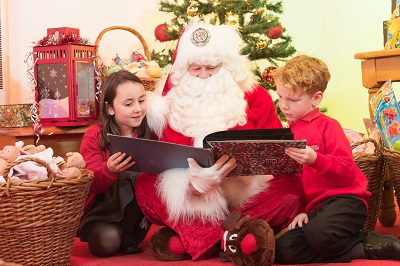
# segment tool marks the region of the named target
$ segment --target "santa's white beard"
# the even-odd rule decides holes
[[[179,85],[173,87],[167,96],[170,100],[171,108],[168,120],[170,127],[184,135],[195,139],[195,146],[202,146],[202,141],[205,136],[216,131],[226,130],[238,125],[244,125],[247,121],[246,113],[247,103],[244,99],[244,93],[232,78],[231,74],[222,66],[218,73],[206,79],[194,77],[188,73],[183,76]]]

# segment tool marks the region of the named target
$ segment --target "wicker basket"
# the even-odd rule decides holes
[[[386,161],[389,170],[390,176],[397,201],[398,206],[400,206],[400,151],[392,150],[391,150],[387,148],[383,148],[382,153]]]
[[[381,203],[384,181],[384,176],[385,162],[384,158],[382,154],[382,150],[381,145],[372,139],[366,139],[362,141],[357,142],[352,145],[352,149],[365,144],[371,142],[375,145],[375,149],[373,154],[368,154],[361,156],[354,156],[354,159],[359,168],[364,174],[368,180],[368,184],[367,189],[371,192],[372,196],[367,200],[368,206],[368,217],[364,227],[365,228],[370,230],[374,230],[377,220]]]
[[[101,39],[106,32],[114,30],[124,30],[129,32],[135,35],[140,41],[143,47],[145,57],[146,57],[148,61],[151,61],[151,58],[148,46],[145,40],[139,32],[132,28],[124,26],[111,26],[101,31],[95,41],[95,67],[97,72],[99,73],[101,81],[103,81],[107,75],[107,73],[105,73],[105,69],[103,68],[101,63],[101,59],[99,55],[99,46]],[[145,89],[148,90],[153,91],[159,79],[155,78],[140,77],[144,84]]]
[[[4,179],[8,176],[11,167],[26,161],[31,161],[45,166],[49,174],[47,180],[35,180],[13,183],[8,179],[6,183],[0,183],[0,238],[3,242],[0,246],[0,258],[10,263],[17,263],[25,265],[69,265],[70,256],[80,220],[83,213],[84,204],[93,178],[93,173],[88,170],[81,169],[82,174],[77,177],[55,179],[48,164],[40,159],[33,157],[26,157],[9,164],[4,172]]]
[[[0,266],[22,266],[24,265],[13,263],[9,263],[4,261],[0,259]]]

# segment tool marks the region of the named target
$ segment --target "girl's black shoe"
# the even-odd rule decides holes
[[[142,252],[142,248],[141,250],[140,245],[135,242],[131,242],[133,243],[125,244],[121,244],[121,246],[118,251],[119,253],[124,254],[137,254]]]

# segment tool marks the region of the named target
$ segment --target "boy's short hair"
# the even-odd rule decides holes
[[[285,86],[294,90],[302,90],[306,94],[312,94],[319,91],[324,92],[330,79],[330,74],[327,65],[320,59],[305,55],[298,55],[287,61],[285,65],[276,69],[273,73],[274,78],[276,82],[281,82]]]

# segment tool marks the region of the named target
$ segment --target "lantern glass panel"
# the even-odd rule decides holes
[[[67,64],[65,62],[61,63],[39,64],[37,67],[37,73],[39,108],[39,116],[42,118],[65,118],[69,117],[68,85],[68,77]]]
[[[77,113],[78,117],[83,117],[93,115],[95,112],[95,84],[94,67],[92,64],[77,62],[76,67],[76,83],[78,87],[77,108],[78,112]]]

